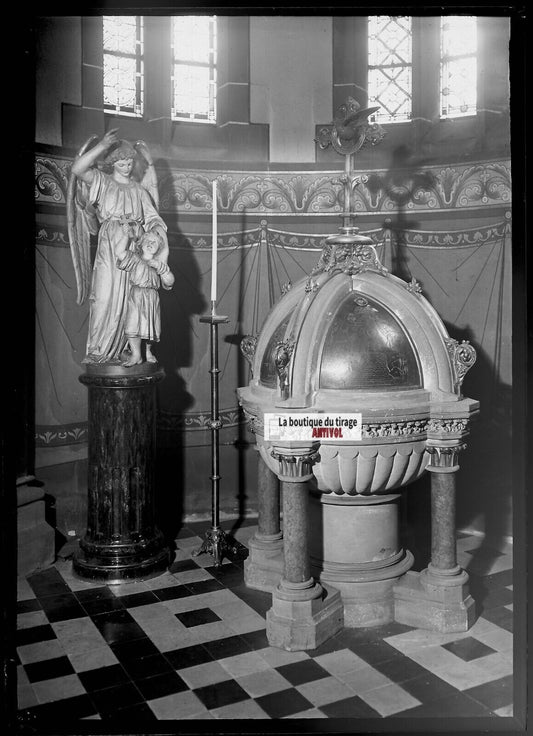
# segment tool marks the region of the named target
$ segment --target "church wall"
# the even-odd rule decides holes
[[[62,107],[63,103],[81,105],[81,19],[77,17],[40,18],[36,29],[35,72],[36,115],[35,126],[36,141],[52,145],[63,146],[63,139],[61,125]]]
[[[256,508],[256,452],[237,405],[234,388],[249,381],[248,367],[237,347],[243,334],[257,334],[270,307],[286,284],[308,274],[318,259],[323,236],[336,232],[341,220],[340,186],[332,181],[341,174],[345,162],[330,150],[320,151],[313,141],[317,128],[332,121],[332,18],[250,18],[250,127],[236,140],[226,127],[208,141],[205,132],[178,125],[171,134],[142,129],[154,154],[160,187],[161,213],[169,227],[170,263],[177,279],[173,291],[162,294],[162,341],[157,355],[167,374],[158,391],[158,492],[162,523],[172,528],[185,515],[210,513],[210,466],[208,329],[198,321],[210,301],[210,181],[219,180],[219,311],[229,316],[229,324],[220,326],[221,407],[221,510],[253,513]],[[490,90],[492,110],[473,131],[461,120],[461,145],[454,145],[454,135],[428,130],[422,147],[407,126],[391,132],[379,147],[364,149],[355,166],[370,179],[358,188],[356,203],[361,231],[371,234],[386,266],[402,278],[415,277],[455,339],[469,339],[478,351],[478,362],[464,380],[465,395],[481,400],[481,414],[459,472],[458,525],[502,536],[511,534],[510,394],[512,385],[511,338],[511,198],[506,79],[500,72]],[[87,448],[86,390],[79,382],[86,335],[87,305],[77,306],[66,224],[65,194],[70,163],[76,150],[76,117],[83,99],[80,69],[82,26],[78,18],[47,19],[40,35],[36,137],[36,474],[55,501],[59,531],[82,534],[85,521],[85,472]],[[490,26],[501,67],[507,65],[506,19]],[[422,482],[408,492],[412,513],[427,502],[427,489]],[[69,63],[64,81],[41,88]],[[399,193],[414,190],[405,207]],[[140,138],[130,122],[127,135]]]
[[[301,163],[315,161],[314,122],[318,120],[329,120],[332,107],[332,27],[331,18],[324,17],[310,18],[275,16],[268,17],[258,17],[250,18],[251,76],[251,91],[250,104],[252,122],[269,124],[269,162]]]

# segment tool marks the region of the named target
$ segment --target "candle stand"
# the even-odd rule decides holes
[[[218,367],[218,325],[229,321],[228,317],[216,314],[216,302],[211,300],[211,313],[200,318],[200,322],[211,324],[210,335],[210,345],[211,367],[209,371],[211,375],[211,417],[209,423],[211,431],[211,447],[212,469],[211,479],[212,487],[212,527],[206,532],[204,541],[199,549],[193,552],[193,557],[203,553],[208,553],[213,556],[215,567],[219,567],[224,556],[229,552],[236,554],[240,545],[225,533],[219,524],[219,483],[220,479],[219,468],[219,431],[222,425],[219,414],[218,380],[220,371]]]

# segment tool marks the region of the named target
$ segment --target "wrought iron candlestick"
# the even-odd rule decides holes
[[[209,423],[211,431],[211,447],[212,469],[211,479],[212,487],[212,524],[210,529],[206,532],[204,541],[199,549],[193,552],[194,557],[204,552],[213,555],[215,568],[220,566],[223,557],[229,551],[233,553],[237,553],[237,544],[224,532],[219,523],[219,431],[222,425],[219,415],[219,388],[218,384],[220,371],[218,367],[218,325],[229,321],[229,317],[216,314],[216,302],[211,300],[211,313],[200,318],[200,322],[210,324],[210,348],[211,366],[209,372],[211,376],[211,417]]]

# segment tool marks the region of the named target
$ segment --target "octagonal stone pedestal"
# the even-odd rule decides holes
[[[343,626],[343,605],[339,591],[325,585],[320,587],[320,594],[315,598],[299,601],[285,600],[280,595],[280,591],[273,595],[272,608],[267,611],[267,636],[270,645],[292,651],[315,649],[340,630]]]
[[[334,587],[340,591],[344,605],[344,620],[347,627],[377,626],[394,621],[394,586],[413,564],[413,555],[400,547],[398,531],[398,501],[400,494],[349,497],[311,492],[310,499],[309,530],[311,571],[320,582]]]
[[[442,633],[465,632],[472,626],[476,617],[475,602],[468,590],[468,575],[463,569],[448,577],[444,576],[432,575],[428,568],[420,573],[407,573],[394,588],[394,618],[397,622]]]

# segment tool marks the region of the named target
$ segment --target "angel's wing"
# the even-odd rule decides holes
[[[157,178],[155,168],[152,164],[152,159],[147,145],[143,140],[139,140],[135,143],[135,147],[140,153],[148,164],[144,175],[140,183],[148,191],[157,211],[159,211],[159,196]]]
[[[77,290],[77,304],[83,304],[87,296],[90,286],[91,274],[90,251],[90,235],[98,232],[98,223],[95,211],[88,199],[89,186],[70,172],[67,193],[67,212],[68,232],[71,254],[76,278]],[[83,145],[77,155],[81,156],[99,136],[92,135]]]

